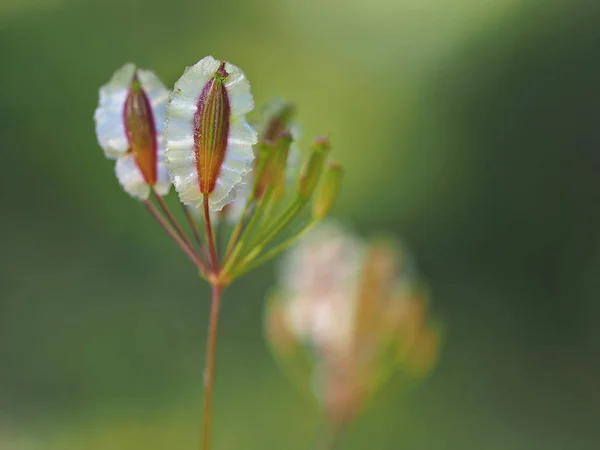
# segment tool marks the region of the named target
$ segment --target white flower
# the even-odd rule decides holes
[[[253,109],[253,101],[248,80],[239,68],[229,63],[222,62],[208,56],[186,70],[181,78],[176,82],[167,107],[166,139],[167,143],[166,159],[169,166],[174,185],[183,203],[197,207],[202,204],[206,194],[211,211],[218,211],[235,199],[237,192],[244,184],[248,174],[252,169],[254,155],[252,146],[257,142],[256,132],[246,122],[245,115]]]
[[[100,100],[94,116],[98,141],[108,158],[117,160],[115,170],[118,180],[127,193],[144,201],[148,198],[152,189],[160,195],[166,195],[170,187],[168,170],[164,160],[165,145],[162,133],[168,96],[169,92],[153,72],[139,69],[130,63],[117,70],[109,82],[100,88]]]

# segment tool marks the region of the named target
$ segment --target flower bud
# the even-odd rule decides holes
[[[269,142],[275,142],[285,133],[290,131],[291,122],[295,114],[295,107],[291,104],[279,101],[270,106],[268,113],[267,122],[266,122],[261,140]]]
[[[292,137],[287,131],[279,139],[275,145],[273,142],[262,142],[260,148],[261,158],[265,158],[264,166],[257,185],[256,197],[259,198],[264,194],[269,186],[273,186],[278,197],[284,192],[285,184],[285,173]]]
[[[344,173],[344,170],[342,166],[336,163],[331,163],[325,168],[321,182],[313,202],[312,215],[315,220],[320,220],[329,214],[339,194]]]
[[[313,146],[311,154],[303,169],[300,179],[299,186],[299,192],[302,197],[309,198],[312,194],[321,176],[326,159],[331,147],[328,138],[319,138]]]

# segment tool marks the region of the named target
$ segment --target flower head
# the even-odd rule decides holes
[[[365,243],[334,225],[326,224],[319,227],[291,252],[284,265],[280,291],[271,299],[267,313],[267,335],[275,352],[288,367],[299,367],[298,359],[311,360],[312,384],[316,383],[316,392],[331,420],[341,424],[355,416],[367,397],[398,365],[411,375],[420,375],[427,372],[435,362],[438,346],[439,334],[426,317],[427,297],[415,282],[410,263],[404,254],[388,241]]]
[[[162,134],[168,91],[155,74],[149,71],[138,69],[132,64],[127,64],[116,72],[108,83],[101,87],[99,104],[95,112],[97,138],[107,157],[117,160],[115,169],[117,177],[126,192],[135,197],[146,200],[152,190],[161,195],[168,193],[170,186],[168,170],[164,162],[164,139]]]
[[[234,280],[283,251],[327,214],[337,196],[341,175],[332,180],[326,169],[330,143],[322,139],[313,147],[302,176],[295,170],[298,150],[294,143],[298,127],[293,123],[294,107],[281,101],[274,102],[264,112],[259,144],[257,133],[246,123],[246,115],[254,106],[249,83],[242,71],[232,64],[207,56],[185,71],[170,94],[154,74],[129,64],[120,69],[100,91],[100,103],[95,113],[96,127],[99,142],[108,157],[117,160],[116,171],[119,181],[130,194],[140,199],[152,216],[213,286],[225,287]],[[171,180],[177,190],[189,229],[187,233],[162,196],[168,192]],[[213,228],[222,219],[233,224],[225,248],[221,249]],[[324,179],[311,214],[303,214],[311,203],[322,173]],[[205,237],[198,226],[198,215],[203,218]]]
[[[250,85],[244,73],[236,66],[207,56],[186,71],[176,83],[167,108],[167,119],[166,130],[167,148],[166,157],[176,189],[183,203],[193,206],[201,206],[206,195],[211,210],[218,211],[234,199],[251,169],[254,155],[252,146],[257,142],[256,132],[246,123],[245,115],[253,109],[253,100],[250,90]]]

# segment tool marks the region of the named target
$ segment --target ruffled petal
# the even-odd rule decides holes
[[[229,75],[225,82],[225,87],[227,90],[229,97],[232,117],[236,117],[243,116],[253,110],[254,106],[253,98],[250,89],[250,84],[243,71],[236,66],[226,62],[225,69]]]
[[[127,154],[116,161],[115,172],[118,180],[126,192],[132,196],[143,200],[147,200],[150,194],[150,188],[146,182],[134,159],[133,155]]]
[[[237,190],[235,199],[227,206],[225,217],[225,222],[232,224],[236,224],[241,218],[243,211],[250,196],[252,190],[253,184],[252,174],[248,174],[248,178],[247,178],[245,183],[241,184],[239,189]]]
[[[171,101],[179,100],[184,103],[189,107],[194,107],[192,114],[192,119],[195,112],[198,99],[206,83],[212,78],[219,67],[220,62],[211,56],[207,56],[194,65],[185,69],[184,73],[174,86],[174,90],[171,96]]]
[[[242,184],[246,183],[246,179],[252,168],[252,162],[254,158],[254,153],[251,145],[245,144],[236,144],[228,143],[226,155],[221,168],[221,171],[217,180],[215,189],[209,196],[209,204],[212,210],[219,211],[227,204],[235,199],[238,191],[242,189]]]
[[[135,73],[135,66],[130,63],[124,66],[116,72],[108,83],[100,88],[100,97],[99,104],[95,112],[94,117],[96,124],[96,132],[99,143],[108,158],[117,158],[125,154],[128,149],[128,142],[123,121],[123,109],[131,82]]]
[[[165,152],[164,139],[160,138],[158,144],[158,152],[157,169],[157,179],[154,187],[157,194],[163,196],[168,194],[171,185],[171,181],[169,172],[168,167],[165,160]]]

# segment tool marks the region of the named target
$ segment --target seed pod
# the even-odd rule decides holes
[[[235,198],[237,192],[251,170],[254,157],[252,146],[257,142],[257,134],[246,122],[245,115],[254,108],[249,83],[241,70],[233,65],[208,56],[186,70],[181,78],[176,82],[167,107],[167,121],[166,130],[167,148],[166,157],[173,179],[174,184],[182,202],[192,206],[199,206],[207,195],[211,211],[218,211]]]
[[[164,140],[162,134],[168,91],[153,72],[138,69],[132,64],[127,64],[116,72],[108,83],[101,88],[99,105],[95,112],[96,130],[99,143],[108,158],[117,160],[115,171],[118,179],[126,192],[135,197],[146,200],[152,190],[161,195],[168,193],[170,185],[168,170],[164,161]]]

